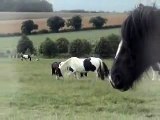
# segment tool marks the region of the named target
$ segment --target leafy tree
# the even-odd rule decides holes
[[[23,53],[24,54],[28,49],[32,55],[33,54],[35,49],[34,48],[33,43],[26,35],[22,35],[22,36],[18,42],[17,47],[17,52],[19,53]]]
[[[67,24],[68,28],[70,26],[75,30],[80,30],[82,26],[82,20],[81,16],[77,15],[75,16],[74,16],[70,19],[68,19]]]
[[[56,55],[57,53],[57,49],[56,45],[50,38],[46,38],[46,40],[45,41],[41,43],[39,50],[40,54],[42,54],[44,56],[48,57],[52,57]]]
[[[107,21],[108,20],[100,16],[96,16],[98,17],[93,17],[89,20],[89,24],[90,23],[94,26],[92,27],[98,28],[98,29],[103,27],[103,26]]]
[[[64,27],[65,23],[65,20],[62,18],[58,16],[53,16],[55,17],[50,17],[47,21],[47,26],[54,32],[59,32],[59,29],[63,27]]]
[[[67,53],[68,52],[69,42],[66,38],[60,38],[56,40],[56,44],[58,51],[58,53]]]
[[[38,25],[36,24],[34,24],[33,20],[26,20],[28,21],[24,21],[22,24],[21,29],[22,33],[27,34],[31,34],[31,31],[35,29],[38,29]]]

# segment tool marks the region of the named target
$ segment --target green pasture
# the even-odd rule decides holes
[[[156,120],[160,119],[160,81],[157,80],[153,81],[150,80],[150,77],[144,74],[141,81],[132,89],[126,92],[121,92],[112,88],[108,81],[95,80],[95,74],[90,73],[88,77],[77,80],[73,77],[70,77],[63,80],[56,80],[55,76],[51,76],[51,72],[50,65],[53,61],[58,61],[55,59],[40,59],[40,61],[22,61],[19,59],[4,58],[6,59],[0,59],[0,120],[152,120]],[[107,59],[105,62],[111,68],[112,61]]]
[[[115,28],[115,29],[96,30],[84,31],[73,32],[57,33],[50,34],[36,35],[32,35],[28,37],[33,41],[35,48],[38,48],[41,42],[45,40],[48,37],[55,41],[56,40],[59,38],[64,37],[68,39],[70,41],[71,41],[78,38],[80,39],[84,39],[95,42],[99,40],[101,38],[99,37],[104,37],[109,35],[113,33],[118,35],[120,34],[120,30],[119,28]],[[0,51],[3,51],[16,49],[16,47],[17,43],[20,38],[21,37],[0,37]]]

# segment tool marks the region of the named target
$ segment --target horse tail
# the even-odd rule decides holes
[[[52,72],[51,70],[52,76],[55,72],[53,66],[53,64],[51,64],[51,68]]]
[[[100,61],[100,65],[98,71],[98,75],[103,81],[104,79],[105,75],[104,77],[104,72],[103,63],[101,59]]]
[[[98,73],[102,80],[104,80],[105,77],[108,77],[109,73],[109,70],[106,64],[101,60],[100,61],[99,73]]]
[[[108,77],[109,73],[109,70],[107,66],[103,61],[102,64],[103,62],[104,73],[105,77]]]

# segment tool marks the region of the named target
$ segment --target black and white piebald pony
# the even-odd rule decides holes
[[[119,46],[118,51],[112,66],[111,71],[111,79],[110,81],[113,87],[122,91],[125,91],[132,87],[134,82],[138,81],[143,72],[145,72],[151,66],[157,63],[160,59],[160,53],[159,55],[160,49],[160,10],[154,7],[147,6],[143,6],[141,5],[131,12],[130,14],[124,22],[122,26],[122,30],[121,31],[122,35],[122,39]]]
[[[66,71],[67,67],[73,68],[72,69],[72,70],[69,74],[79,73],[83,73],[91,71],[91,72],[95,72],[97,77],[100,77],[103,81],[105,77],[108,77],[109,72],[108,68],[104,62],[99,58],[92,57],[83,59],[82,58],[72,57],[62,63],[59,68],[60,68],[61,73],[62,75],[66,72],[68,71]]]
[[[32,60],[31,55],[21,54],[20,59],[21,57],[22,62],[24,58],[26,60],[29,59],[31,61]]]
[[[52,75],[56,75],[56,79],[60,79],[58,78],[63,77],[62,73],[61,73],[59,68],[61,65],[62,64],[65,62],[54,62],[51,64],[52,74]],[[86,76],[87,78],[87,72],[80,72],[80,77],[82,77]],[[73,72],[73,69],[71,67],[67,67],[67,71],[69,72]],[[76,76],[76,73],[73,74]]]

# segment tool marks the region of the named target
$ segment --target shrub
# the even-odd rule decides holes
[[[121,39],[119,35],[113,34],[112,34],[107,37],[108,39],[111,43],[112,50],[112,54],[114,57],[116,53],[118,48],[119,43]]]
[[[83,47],[83,54],[90,54],[90,53],[92,50],[92,46],[90,42],[86,40],[82,40],[83,45],[82,49]]]
[[[28,48],[31,54],[33,54],[35,50],[33,44],[33,43],[26,35],[22,35],[22,36],[18,42],[17,47],[17,52],[19,53],[23,53],[24,54],[27,50]]]
[[[99,42],[97,44],[95,48],[95,53],[99,55],[99,56],[104,58],[108,57],[112,57],[115,56],[118,46],[120,39],[120,37],[118,35],[112,34],[107,37],[101,37]]]
[[[71,41],[70,48],[70,54],[73,56],[80,57],[84,55],[89,54],[91,52],[91,48],[92,48],[90,43],[86,40],[77,39],[75,40],[72,42]]]
[[[46,57],[52,57],[56,55],[57,53],[57,48],[55,42],[53,42],[50,38],[46,38],[46,40],[45,41],[41,43],[39,50],[39,53]]]
[[[60,38],[56,40],[56,44],[58,51],[58,53],[68,53],[69,41],[65,38]]]

